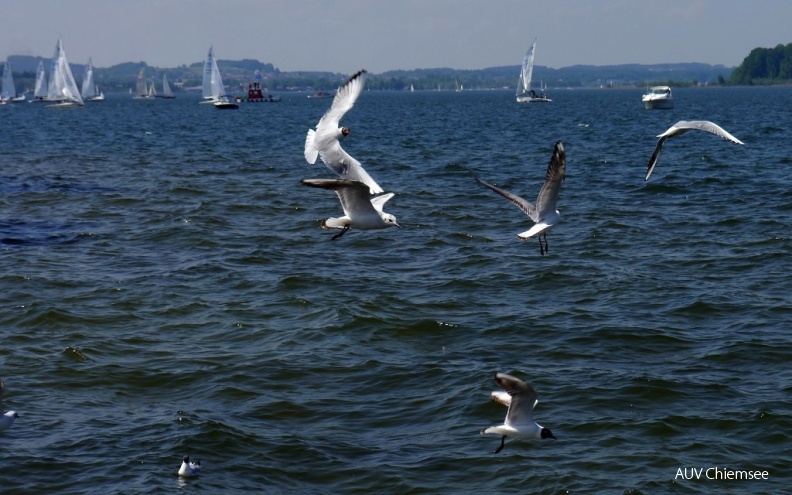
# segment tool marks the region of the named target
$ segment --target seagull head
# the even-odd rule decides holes
[[[398,224],[394,215],[386,213],[383,213],[382,216],[383,221],[387,223],[390,226],[394,226],[398,228],[401,228],[399,224]]]
[[[343,127],[341,128],[340,129],[340,138],[338,139],[342,139],[344,138],[350,134],[350,128],[348,127]]]
[[[541,439],[546,439],[551,438],[555,440],[557,440],[557,439],[553,434],[550,429],[546,428],[543,428],[542,427],[540,437],[541,435]]]

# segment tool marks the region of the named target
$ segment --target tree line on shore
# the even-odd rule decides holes
[[[544,66],[535,66],[534,81],[552,88],[639,87],[661,84],[672,86],[789,84],[792,80],[792,43],[771,48],[754,48],[737,68],[697,63],[650,64],[629,64],[602,66],[579,65],[555,69]],[[519,65],[470,70],[443,68],[388,71],[380,74],[371,74],[367,82],[367,88],[377,90],[406,90],[503,89],[516,87],[519,70]],[[259,72],[263,86],[272,91],[332,91],[345,80],[347,74],[313,71],[284,72],[270,64],[248,59],[237,61],[220,59],[218,63],[229,90],[241,92],[254,80],[254,73]],[[127,91],[134,86],[140,70],[144,70],[148,78],[156,81],[167,75],[176,91],[195,90],[202,86],[203,62],[171,68],[152,67],[143,62],[128,62],[105,68],[94,67],[94,79],[106,92]],[[48,68],[49,60],[40,57],[12,56],[10,58],[18,91],[32,90],[35,79],[35,69],[41,59]],[[84,69],[84,65],[72,64],[72,70],[79,82]]]

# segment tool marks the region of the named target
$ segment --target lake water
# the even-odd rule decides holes
[[[342,122],[353,130],[343,145],[394,198],[386,206],[404,228],[365,232],[352,230],[333,242],[320,220],[342,212],[335,193],[300,186],[300,178],[334,178],[322,164],[308,165],[302,156],[305,136],[331,102],[285,93],[281,103],[243,104],[240,110],[221,112],[183,94],[175,100],[139,101],[121,93],[67,112],[30,104],[0,106],[0,375],[6,382],[5,407],[21,415],[12,428],[0,433],[0,485],[3,493],[113,494],[250,493],[286,494],[595,493],[640,494],[782,493],[791,484],[792,318],[792,88],[677,89],[675,110],[645,111],[638,90],[552,91],[550,105],[518,105],[512,91],[391,93],[366,91]],[[541,257],[537,241],[515,238],[532,224],[518,208],[475,182],[476,176],[534,200],[557,139],[567,148],[567,174],[558,205],[563,219],[548,235],[550,254]],[[478,431],[502,422],[507,409],[489,400],[496,371],[511,373],[533,384],[541,396],[534,418],[559,438],[542,442],[512,440],[496,455],[499,438]],[[711,119],[746,143],[742,147],[698,131],[668,140],[650,181],[643,178],[657,135],[679,120]],[[768,470],[767,481],[684,479],[678,469]],[[203,461],[202,475],[185,481],[175,475],[184,454]]]

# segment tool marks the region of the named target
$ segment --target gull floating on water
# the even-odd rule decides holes
[[[198,474],[201,468],[201,464],[199,460],[195,462],[190,462],[189,455],[184,455],[183,460],[178,472],[178,475],[183,476],[193,476]]]
[[[495,391],[491,393],[491,398],[499,403],[509,406],[504,424],[480,430],[480,434],[497,434],[502,435],[501,443],[494,453],[499,453],[504,447],[507,436],[525,439],[556,439],[551,430],[535,423],[533,419],[533,410],[538,401],[538,394],[531,385],[513,376],[502,373],[496,373],[495,378],[496,382],[503,388],[505,392]]]
[[[546,236],[546,232],[560,220],[560,213],[556,207],[561,185],[565,177],[565,152],[562,142],[558,141],[555,146],[550,162],[547,169],[545,181],[541,188],[535,205],[520,197],[486,182],[480,179],[475,180],[504,197],[516,205],[528,215],[535,224],[532,228],[517,235],[521,239],[527,239],[538,234],[540,249],[542,256],[549,251]],[[544,246],[542,242],[542,235],[544,235]]]
[[[400,227],[393,215],[383,212],[383,207],[386,202],[393,197],[393,192],[371,198],[369,194],[369,186],[361,182],[341,179],[306,179],[301,181],[302,184],[313,187],[334,190],[337,194],[343,208],[345,216],[338,218],[329,218],[322,223],[322,227],[326,229],[343,229],[331,238],[334,240],[340,237],[351,228],[366,230],[382,229],[390,227]]]
[[[330,108],[319,121],[315,131],[309,128],[305,141],[304,156],[308,163],[314,164],[318,156],[332,170],[344,179],[362,182],[370,187],[370,194],[378,194],[384,191],[369,175],[357,160],[344,151],[339,142],[351,133],[349,127],[339,127],[339,122],[346,112],[351,109],[364,87],[366,70],[361,70],[350,77],[337,91]]]
[[[659,139],[654,150],[649,162],[645,178],[646,181],[652,173],[657,163],[660,152],[666,139],[683,134],[689,130],[700,130],[709,132],[737,144],[743,145],[744,143],[739,140],[715,123],[708,121],[679,121],[663,133],[657,136]]]
[[[11,410],[4,413],[0,418],[0,431],[6,430],[12,426],[15,420],[15,419],[19,417],[15,411]],[[3,410],[4,381],[0,381],[0,414]]]

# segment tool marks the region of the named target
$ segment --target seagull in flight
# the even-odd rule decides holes
[[[371,198],[369,192],[369,186],[361,182],[341,179],[304,179],[300,183],[312,187],[334,190],[338,196],[344,212],[344,216],[339,218],[329,218],[322,222],[322,227],[326,229],[342,229],[340,233],[333,236],[333,240],[339,238],[351,228],[366,230],[382,229],[390,227],[400,227],[394,215],[383,212],[383,207],[386,202],[393,197],[395,193],[388,193]]]
[[[737,144],[743,145],[744,143],[716,124],[709,121],[679,121],[663,133],[657,136],[659,139],[650,159],[644,180],[648,180],[656,165],[659,157],[660,152],[666,139],[683,134],[689,130],[700,130],[709,132]]]
[[[194,476],[198,474],[201,468],[200,460],[193,462],[190,461],[189,455],[185,455],[183,458],[183,461],[178,471],[178,476]]]
[[[310,164],[314,164],[318,156],[332,170],[343,179],[361,182],[369,186],[371,195],[380,193],[384,191],[363,168],[359,162],[345,151],[339,142],[351,133],[349,127],[339,127],[339,123],[345,113],[351,109],[363,89],[367,70],[361,70],[354,74],[338,89],[331,106],[320,120],[315,130],[309,129],[306,136],[304,154],[306,161]]]
[[[526,439],[556,439],[551,430],[535,423],[533,419],[533,410],[538,401],[538,394],[532,386],[513,376],[502,373],[496,373],[495,379],[498,384],[506,392],[495,391],[491,393],[491,399],[508,406],[507,414],[503,424],[480,430],[480,434],[497,434],[502,435],[501,444],[494,452],[499,453],[504,447],[507,436]]]
[[[14,422],[19,416],[16,412],[12,410],[4,413],[0,418],[0,431],[6,430],[12,426]],[[3,410],[4,381],[0,381],[0,414]]]
[[[556,207],[561,185],[565,177],[565,152],[562,142],[558,141],[555,145],[551,159],[547,169],[545,181],[541,188],[535,205],[520,197],[486,182],[480,179],[475,179],[480,183],[509,200],[525,212],[535,224],[532,228],[517,235],[518,239],[527,239],[536,235],[539,237],[540,254],[544,255],[549,249],[545,233],[560,220],[560,213]],[[544,236],[544,246],[542,242],[542,236]]]

